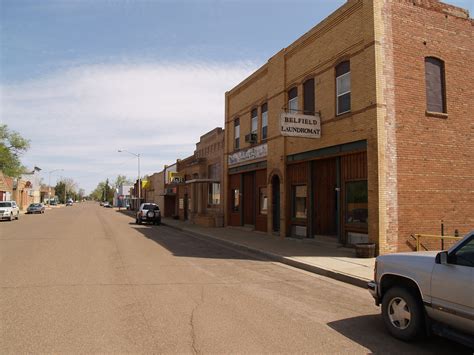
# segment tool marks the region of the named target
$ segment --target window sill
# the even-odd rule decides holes
[[[342,119],[346,117],[349,117],[352,113],[351,111],[347,111],[342,113],[336,114],[335,118],[338,119]]]
[[[448,118],[448,114],[446,113],[437,112],[425,111],[425,115],[428,117],[433,117],[446,119]]]

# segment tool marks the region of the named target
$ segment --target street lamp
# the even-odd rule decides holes
[[[118,151],[119,153],[124,152],[132,155],[136,157],[137,157],[138,161],[138,206],[141,202],[141,190],[140,171],[140,154],[133,153],[126,150],[119,149]]]
[[[64,171],[64,169],[56,169],[48,172],[49,176],[48,187],[49,191],[48,192],[48,205],[50,205],[51,195],[51,175],[53,172],[60,171]]]

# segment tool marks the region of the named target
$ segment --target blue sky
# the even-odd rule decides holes
[[[0,0],[0,46],[1,121],[31,140],[31,150],[22,157],[28,167],[36,165],[47,171],[63,167],[62,175],[72,178],[89,192],[104,178],[114,179],[117,174],[136,177],[136,165],[133,157],[117,153],[119,148],[142,153],[142,172],[147,175],[161,170],[163,165],[191,154],[200,135],[217,126],[222,126],[224,119],[224,93],[265,62],[268,58],[303,34],[341,5],[345,0],[272,1],[268,0],[196,1],[67,0],[45,1]],[[474,0],[452,0],[448,2],[474,12]]]

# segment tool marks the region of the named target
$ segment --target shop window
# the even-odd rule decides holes
[[[234,122],[234,147],[235,149],[239,149],[240,147],[240,121],[238,117]]]
[[[442,113],[446,113],[446,101],[445,99],[446,95],[444,66],[444,62],[442,60],[432,57],[426,57],[425,60],[425,77],[426,89],[427,111],[431,112]]]
[[[368,220],[368,189],[367,180],[362,180],[358,181],[346,182],[346,224],[350,224],[357,225],[367,226]]]
[[[338,115],[351,111],[351,83],[350,62],[346,61],[339,64],[336,68],[336,86],[337,101],[336,103],[337,109],[336,111]]]
[[[306,80],[303,84],[303,106],[304,114],[309,115],[314,115],[315,111],[315,89],[314,78]]]
[[[234,212],[238,212],[240,209],[240,190],[238,189],[232,189],[231,191],[232,207],[232,211]]]
[[[208,201],[209,205],[219,205],[220,203],[220,183],[209,183],[209,192]]]
[[[259,204],[260,208],[259,213],[262,215],[267,215],[268,205],[267,187],[262,187],[260,188],[259,189],[259,199],[260,203]]]
[[[297,88],[295,87],[288,91],[288,112],[291,113],[297,113],[298,111],[298,97]]]
[[[292,217],[298,219],[307,219],[307,185],[296,185],[292,187]]]
[[[268,125],[268,114],[267,103],[266,103],[261,106],[262,117],[262,140],[266,140],[267,139]]]
[[[251,111],[251,133],[253,134],[257,134],[258,128],[258,111],[256,108]]]

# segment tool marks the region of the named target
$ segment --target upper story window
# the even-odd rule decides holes
[[[251,133],[253,134],[257,134],[258,128],[258,112],[257,108],[256,108],[251,111]]]
[[[351,84],[350,63],[349,61],[345,61],[336,66],[336,96],[337,94],[336,111],[337,115],[352,111],[351,110]]]
[[[304,114],[310,115],[314,115],[315,111],[315,89],[314,78],[306,80],[303,84],[303,108]]]
[[[237,117],[234,121],[234,147],[235,149],[239,149],[240,147],[240,119],[238,118]]]
[[[442,113],[446,113],[446,96],[444,62],[438,58],[430,57],[425,57],[425,75],[426,89],[427,111],[431,112]]]
[[[295,87],[288,91],[288,112],[293,113],[297,113],[298,111],[298,97],[297,88]]]
[[[261,106],[262,122],[262,140],[263,140],[267,139],[268,131],[268,110],[267,103],[266,103]]]

